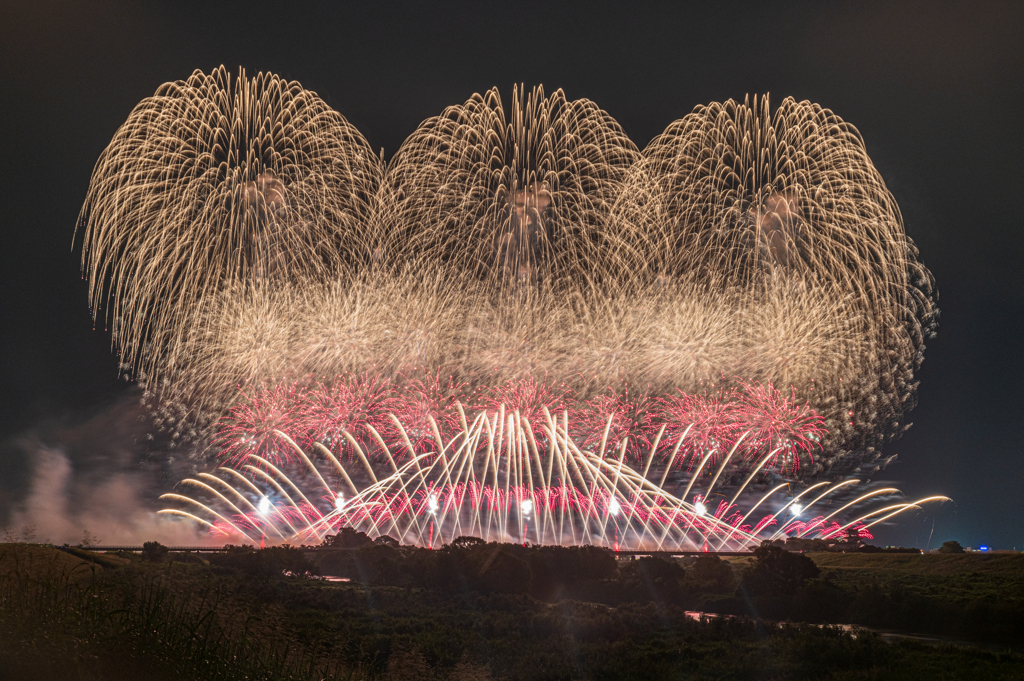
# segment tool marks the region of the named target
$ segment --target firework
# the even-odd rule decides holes
[[[934,330],[935,314],[931,274],[916,261],[917,249],[905,234],[898,207],[867,154],[857,129],[821,106],[788,98],[773,112],[765,98],[703,106],[673,124],[647,146],[640,161],[634,165],[615,210],[615,223],[634,256],[626,270],[641,285],[715,286],[749,299],[773,298],[785,289],[816,288],[821,311],[832,307],[842,325],[823,328],[822,345],[836,350],[840,361],[817,372],[789,366],[787,349],[800,364],[817,349],[794,342],[800,335],[772,333],[775,339],[785,339],[774,368],[760,377],[737,371],[742,376],[793,387],[806,399],[811,397],[825,414],[837,449],[872,447],[892,435],[914,396],[913,372],[920,366],[924,339]],[[747,339],[772,325],[751,319],[741,332]]]
[[[662,398],[659,404],[659,411],[665,427],[663,453],[669,449],[668,442],[682,443],[679,448],[672,448],[667,465],[693,466],[706,456],[713,458],[730,450],[740,435],[736,409],[732,403],[733,393],[721,389],[715,392],[704,391],[698,394],[690,395],[682,392]],[[712,466],[717,461],[711,460]]]
[[[423,374],[417,378],[405,377],[396,397],[398,407],[383,429],[384,440],[392,450],[404,449],[412,456],[435,450],[435,446],[443,449],[443,443],[459,431],[461,400],[465,400],[464,385],[449,377],[445,382],[436,371],[434,374]]]
[[[588,401],[574,416],[573,423],[577,438],[588,451],[601,451],[609,453],[628,452],[632,454],[649,449],[652,441],[656,437],[655,416],[652,401],[647,393],[635,391],[631,394],[627,385],[620,395],[610,389]]]
[[[563,384],[557,385],[542,380],[538,381],[531,376],[524,379],[510,381],[495,387],[488,388],[478,398],[476,403],[489,413],[497,413],[503,410],[517,414],[523,423],[530,427],[536,437],[543,434],[543,427],[547,420],[547,415],[575,411],[577,404],[574,393]]]
[[[546,412],[544,428],[549,448],[542,454],[529,426],[518,415],[501,408],[495,413],[480,412],[438,450],[408,458],[402,463],[385,450],[391,473],[380,475],[358,444],[359,457],[346,464],[318,445],[318,456],[304,454],[283,432],[278,437],[295,451],[297,464],[292,475],[266,458],[252,456],[240,471],[226,467],[185,480],[182,484],[197,491],[195,497],[171,492],[162,497],[178,505],[162,512],[188,517],[221,536],[253,542],[259,537],[302,542],[317,541],[345,526],[360,528],[373,536],[388,535],[409,543],[431,546],[468,534],[489,540],[557,544],[586,544],[656,550],[742,550],[767,539],[791,536],[837,539],[851,529],[870,539],[870,527],[894,515],[946,497],[931,497],[909,503],[899,503],[863,512],[864,503],[897,493],[893,488],[881,488],[856,497],[826,516],[819,509],[858,480],[816,484],[794,494],[775,511],[766,511],[788,484],[766,490],[744,509],[736,503],[755,475],[780,449],[768,453],[739,487],[716,486],[721,476],[677,480],[671,487],[654,483],[648,472],[656,450],[648,450],[644,471],[578,448],[559,418]],[[837,521],[836,516],[850,508],[857,508],[854,519]]]
[[[673,124],[641,153],[609,115],[590,101],[516,87],[507,110],[494,89],[421,124],[385,167],[351,126],[311,93],[268,74],[231,80],[223,69],[166,86],[137,107],[98,162],[82,214],[93,309],[107,299],[116,344],[147,388],[160,425],[207,445],[213,427],[217,453],[234,461],[266,459],[288,431],[287,452],[318,444],[339,457],[365,454],[392,460],[439,455],[449,435],[466,430],[464,407],[519,415],[543,448],[554,449],[542,412],[571,414],[565,427],[584,450],[640,463],[649,448],[666,466],[694,471],[742,464],[805,477],[874,457],[913,404],[914,376],[936,316],[930,273],[920,265],[896,207],[855,129],[824,108],[787,99],[773,113],[766,98],[705,106]],[[274,396],[297,400],[280,424]]]
[[[254,391],[250,398],[239,402],[221,421],[216,445],[220,448],[223,456],[230,461],[241,463],[252,457],[266,458],[276,463],[280,462],[280,432],[301,432],[301,428],[296,428],[300,404],[307,399],[305,395],[297,393],[295,386],[278,385],[264,386]],[[325,423],[319,439],[329,440],[331,432]]]
[[[639,156],[636,147],[608,114],[588,100],[568,100],[560,89],[548,97],[539,86],[528,93],[519,86],[513,90],[511,107],[506,111],[495,88],[424,122],[404,143],[390,163],[382,187],[383,222],[389,227],[388,253],[451,265],[452,270],[474,272],[499,291],[540,282],[556,286],[600,273],[606,217],[628,171]]]
[[[800,405],[792,398],[788,398],[770,384],[754,384],[746,383],[734,407],[739,412],[734,418],[735,430],[745,429],[748,435],[742,444],[748,458],[757,457],[763,450],[778,451],[778,469],[796,472],[799,468],[802,460],[813,462],[813,453],[820,450],[820,443],[827,432],[824,426],[824,419],[806,404]]]
[[[587,453],[639,463],[650,450],[661,465],[692,468],[704,459],[712,467],[727,453],[734,469],[751,466],[771,452],[770,458],[757,464],[761,470],[793,475],[822,452],[823,419],[807,404],[799,404],[770,385],[744,383],[741,388],[690,395],[683,393],[654,401],[646,392],[607,392],[583,403],[563,387],[530,379],[507,383],[478,395],[466,394],[465,385],[430,373],[395,383],[370,375],[336,377],[335,381],[305,386],[276,384],[250,391],[218,421],[215,440],[221,460],[243,465],[253,458],[277,464],[294,459],[295,447],[322,446],[336,455],[352,458],[354,448],[361,448],[377,460],[399,459],[431,453],[440,454],[453,436],[466,428],[467,411],[476,410],[492,419],[512,414],[543,456],[552,451],[550,415],[564,415],[564,427]]]
[[[223,67],[207,75],[197,70],[188,80],[165,84],[135,108],[97,161],[79,221],[84,233],[83,268],[90,281],[90,304],[96,314],[105,303],[115,343],[128,365],[156,380],[163,361],[193,347],[184,340],[210,297],[231,283],[258,280],[280,284],[298,279],[335,279],[344,263],[369,261],[375,246],[363,229],[372,217],[383,165],[357,130],[309,90],[271,74],[231,77]]]

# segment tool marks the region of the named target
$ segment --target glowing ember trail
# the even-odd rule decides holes
[[[349,122],[308,89],[269,73],[230,75],[224,67],[161,86],[129,115],[95,165],[78,224],[91,309],[109,322],[122,367],[139,383],[156,432],[198,464],[217,460],[223,467],[185,480],[164,511],[243,542],[315,541],[345,525],[431,547],[462,535],[525,543],[710,550],[742,549],[767,538],[869,536],[869,527],[926,502],[892,503],[889,487],[852,498],[850,471],[865,470],[905,428],[926,346],[937,326],[937,291],[856,128],[818,104],[786,98],[776,108],[759,96],[696,107],[640,150],[611,116],[592,101],[520,85],[504,103],[496,88],[426,119],[386,161]]]
[[[746,510],[735,503],[756,476],[768,473],[791,444],[782,439],[750,468],[745,481],[727,499],[717,484],[725,467],[756,431],[745,430],[727,452],[707,451],[689,478],[664,485],[671,462],[664,459],[656,441],[639,461],[630,463],[625,440],[614,453],[605,449],[606,436],[597,451],[582,450],[573,439],[567,411],[559,418],[545,409],[539,431],[516,411],[481,411],[469,421],[460,404],[456,407],[464,427],[437,447],[420,453],[398,419],[392,421],[404,444],[396,448],[377,446],[387,474],[379,474],[382,462],[372,463],[368,448],[344,431],[353,455],[343,462],[318,441],[308,454],[281,430],[274,435],[290,449],[290,475],[268,458],[252,453],[238,471],[227,467],[183,481],[197,496],[163,495],[182,506],[161,511],[194,519],[225,538],[248,540],[262,536],[293,542],[316,542],[344,527],[354,527],[373,536],[389,535],[404,542],[432,547],[469,534],[486,540],[536,544],[586,544],[620,548],[660,550],[743,550],[766,539],[788,536],[829,539],[844,538],[849,528],[870,539],[869,527],[902,511],[946,497],[933,497],[862,513],[860,508],[869,500],[898,492],[891,488],[871,491],[847,503],[841,510],[824,516],[821,509],[857,480],[812,485],[773,513],[757,509],[774,503],[788,485],[783,483],[764,493]],[[850,508],[854,517],[840,524],[835,515]],[[659,485],[649,475],[654,468],[665,468]],[[676,454],[685,444],[686,435],[670,447]],[[722,460],[712,474],[707,464],[714,458]],[[426,416],[435,433],[439,432],[432,416]]]

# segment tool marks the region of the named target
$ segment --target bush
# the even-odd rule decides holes
[[[964,553],[964,548],[956,541],[945,541],[938,550],[939,553],[951,554]]]
[[[548,601],[563,595],[571,597],[578,594],[580,585],[614,578],[617,573],[616,561],[610,552],[604,549],[590,546],[572,547],[550,546],[534,546],[527,549],[519,549],[518,552],[529,564],[533,579],[532,595]]]
[[[210,560],[211,564],[237,571],[266,580],[285,576],[308,577],[321,574],[318,566],[311,562],[302,551],[287,545],[282,545],[258,550],[251,546],[230,547],[226,553],[212,556]]]
[[[154,562],[159,562],[165,560],[168,556],[169,551],[167,547],[158,542],[152,541],[151,542],[144,542],[141,554],[143,559]]]
[[[624,564],[621,570],[622,576],[622,595],[628,599],[638,602],[659,601],[674,603],[680,602],[684,590],[683,585],[686,574],[683,568],[674,560],[655,557],[642,557]]]
[[[844,621],[849,608],[850,597],[843,591],[826,578],[817,578],[808,580],[796,593],[790,604],[789,618],[795,621],[823,623],[831,623]]]
[[[461,548],[453,543],[436,553],[435,579],[446,588],[454,588],[489,593],[525,594],[531,591],[533,574],[528,561],[516,554],[521,552],[520,547],[498,543],[482,544],[472,543]],[[430,570],[422,570],[423,574],[429,576]]]
[[[373,542],[368,535],[349,527],[342,527],[336,535],[330,535],[325,538],[321,545],[321,547],[355,549]]]
[[[792,596],[805,581],[819,576],[820,570],[810,558],[803,554],[789,552],[776,546],[762,546],[754,550],[754,563],[744,577],[743,582],[747,592],[754,596],[764,596],[773,597]]]
[[[717,555],[707,554],[698,557],[687,572],[687,587],[690,592],[721,594],[730,593],[736,588],[736,582],[731,566]]]
[[[365,545],[356,550],[351,556],[352,564],[351,577],[364,584],[373,585],[404,585],[406,581],[400,553],[397,547],[382,543],[373,542]]]

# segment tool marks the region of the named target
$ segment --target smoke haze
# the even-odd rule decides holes
[[[0,522],[8,540],[16,538],[39,542],[79,544],[88,538],[94,544],[136,545],[153,540],[172,545],[190,545],[208,543],[209,539],[190,523],[157,514],[159,503],[156,498],[185,473],[189,462],[163,453],[156,457],[145,447],[147,423],[136,397],[129,396],[92,415],[41,424],[3,444],[3,458],[20,472],[0,483]]]

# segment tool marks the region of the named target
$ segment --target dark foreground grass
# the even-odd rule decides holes
[[[821,602],[831,597],[836,606],[831,614],[845,621],[876,627],[939,635],[991,643],[1001,643],[1020,647],[1024,641],[1024,554],[858,554],[816,553],[809,555],[823,572],[823,582],[833,587],[830,591],[817,585]]]
[[[32,548],[31,563],[4,570],[26,554],[21,549],[0,554],[0,679],[162,679],[465,679],[930,679],[1024,679],[1024,660],[1019,655],[909,642],[888,643],[871,633],[850,634],[834,628],[776,625],[739,618],[695,621],[678,608],[656,603],[610,606],[572,601],[545,603],[529,596],[329,583],[310,579],[258,576],[206,564],[128,562],[124,566],[90,570],[88,560],[67,561],[57,550]]]
[[[126,566],[118,572],[95,570],[82,577],[88,561],[68,561],[59,550],[34,548],[27,551],[5,551],[0,557],[0,679],[183,679],[222,681],[273,679],[357,679],[356,670],[340,668],[318,657],[316,649],[252,635],[249,619],[227,624],[219,611],[223,604],[228,611],[232,604],[222,602],[214,587],[176,594],[169,586],[170,581],[157,570]]]
[[[912,573],[916,574],[949,575],[968,573],[978,573],[1002,577],[1018,583],[1024,566],[1024,553],[983,553],[975,552],[953,553],[880,553],[858,552],[843,553],[839,552],[812,552],[806,554],[822,567],[849,568],[878,573]]]

